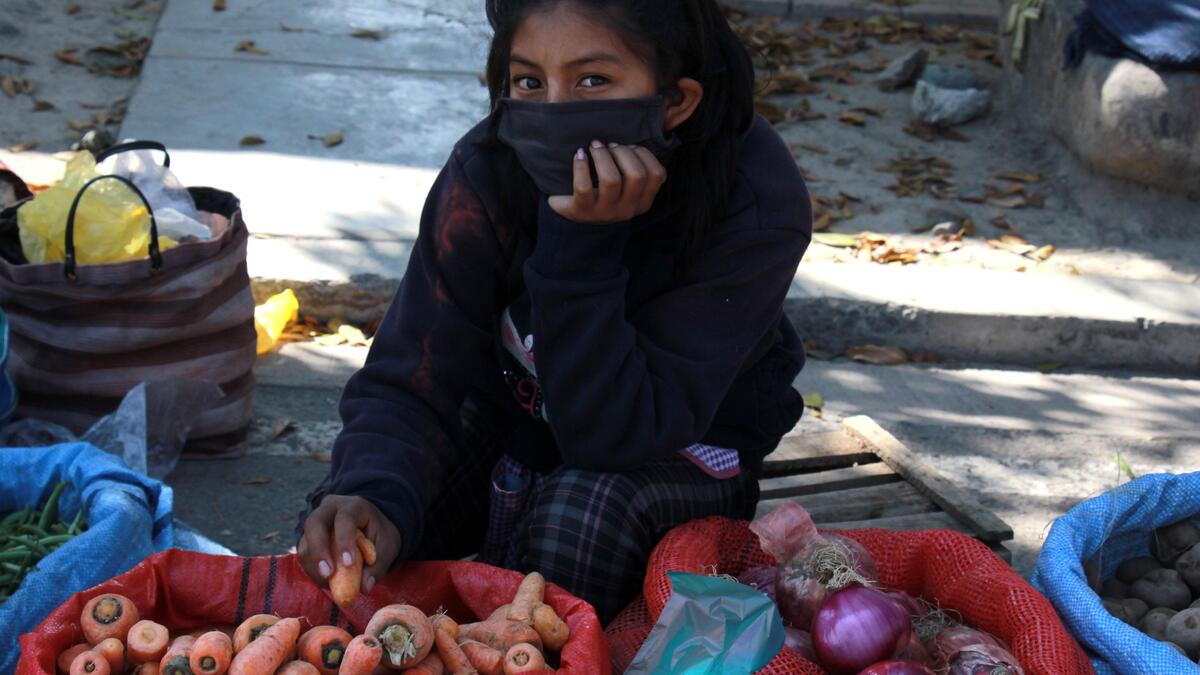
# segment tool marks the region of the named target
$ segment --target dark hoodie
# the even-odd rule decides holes
[[[759,117],[741,142],[727,215],[715,225],[683,277],[676,276],[673,219],[646,215],[622,224],[581,225],[558,216],[543,199],[531,232],[504,222],[500,173],[512,164],[509,150],[492,142],[487,119],[461,139],[428,195],[408,268],[363,368],[349,380],[339,409],[345,426],[334,446],[330,479],[309,500],[314,505],[324,493],[362,496],[376,505],[394,522],[403,537],[401,560],[420,542],[425,512],[447,471],[439,458],[452,456],[450,444],[460,443],[460,408],[467,397],[476,402],[507,453],[534,470],[547,471],[559,465],[614,473],[669,456],[696,442],[737,450],[742,470],[759,471],[763,459],[800,417],[804,405],[791,384],[804,362],[802,342],[783,312],[783,301],[811,236],[811,201],[792,155],[771,126]],[[519,367],[500,337],[509,317],[536,342],[536,381],[520,383]]]

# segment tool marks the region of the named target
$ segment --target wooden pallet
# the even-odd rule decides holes
[[[1013,538],[1012,528],[920,458],[869,417],[859,416],[843,420],[844,431],[785,437],[777,449],[765,459],[758,515],[768,512],[783,501],[795,501],[804,507],[821,529],[884,528],[894,530],[950,529],[964,532],[984,542],[1010,563],[1012,554],[1002,543]]]

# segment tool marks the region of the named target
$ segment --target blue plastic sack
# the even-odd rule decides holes
[[[169,486],[128,469],[122,460],[85,443],[72,443],[43,448],[0,448],[0,515],[43,503],[60,480],[70,483],[59,498],[59,516],[70,522],[83,506],[88,529],[41,560],[15,593],[0,606],[0,674],[13,672],[19,657],[18,636],[30,630],[71,595],[126,571],[149,555],[172,546],[174,533],[172,518],[173,493]]]
[[[784,646],[785,636],[781,616],[774,602],[758,590],[729,579],[668,571],[672,592],[657,621],[626,672],[630,674],[713,675],[751,673],[764,667]]]
[[[1156,528],[1197,517],[1200,512],[1200,472],[1180,475],[1158,474],[1143,476],[1101,496],[1080,503],[1054,522],[1043,547],[1032,580],[1033,585],[1051,601],[1070,632],[1088,652],[1098,675],[1195,672],[1196,665],[1165,644],[1154,640],[1110,615],[1102,605],[1097,594],[1087,585],[1082,561],[1095,559],[1101,566],[1101,579],[1111,579],[1119,563],[1130,557],[1150,555],[1151,532]]]

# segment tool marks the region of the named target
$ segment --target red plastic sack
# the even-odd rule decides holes
[[[78,619],[86,602],[100,593],[115,592],[129,597],[141,610],[142,616],[163,623],[175,633],[214,624],[237,624],[251,615],[262,613],[306,619],[313,624],[339,625],[355,635],[362,630],[376,609],[391,603],[412,604],[431,614],[440,607],[462,622],[487,616],[503,603],[511,602],[523,575],[471,561],[419,562],[403,564],[376,585],[369,597],[361,597],[342,612],[305,574],[294,555],[248,558],[209,555],[172,549],[149,557],[130,571],[71,597],[31,632],[20,637],[21,655],[17,668],[18,675],[54,675],[58,655],[67,648],[84,640]],[[610,675],[610,654],[593,606],[548,583],[546,587],[546,601],[568,624],[571,636],[561,653],[560,672],[584,675]]]
[[[957,610],[966,622],[998,637],[1008,644],[1028,675],[1089,675],[1095,672],[1079,645],[1071,638],[1049,602],[985,545],[963,534],[950,531],[897,532],[875,529],[838,531],[863,545],[875,560],[882,585],[939,603],[944,608]],[[612,651],[614,669],[622,670],[630,663],[671,594],[666,571],[705,572],[738,575],[750,566],[777,563],[761,550],[748,522],[712,517],[681,525],[666,535],[650,556],[642,597],[612,622],[606,632]],[[819,667],[784,650],[759,673],[824,673]]]

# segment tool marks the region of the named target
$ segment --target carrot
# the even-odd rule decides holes
[[[462,624],[459,628],[459,639],[471,639],[482,643],[502,652],[506,652],[514,645],[527,642],[536,645],[540,650],[542,643],[541,638],[533,627],[526,623],[507,620],[499,620],[468,624]]]
[[[294,649],[300,632],[300,621],[294,618],[286,618],[279,621],[265,630],[234,657],[228,671],[229,675],[272,675],[285,661],[289,660],[289,655]]]
[[[418,663],[428,655],[434,646],[434,632],[430,621],[420,609],[410,605],[395,604],[382,607],[373,615],[366,628],[365,633],[375,638],[382,644],[384,652],[383,660],[389,663],[393,668],[402,669]]]
[[[338,672],[346,650],[353,638],[347,631],[335,626],[317,626],[304,633],[299,639],[297,646],[298,658],[316,667],[322,675],[333,675]]]
[[[511,607],[511,603],[502,605],[492,612],[487,621],[507,620],[507,614]]]
[[[86,643],[81,643],[73,646],[62,652],[57,659],[57,670],[60,675],[66,675],[70,672],[72,664],[76,656],[83,652],[91,650],[91,646]]]
[[[504,653],[474,640],[466,640],[461,642],[459,646],[475,668],[483,675],[502,675],[503,668]]]
[[[89,644],[94,645],[109,637],[124,638],[133,624],[137,623],[140,617],[138,610],[132,601],[121,595],[108,593],[96,596],[87,603],[82,612],[80,622],[85,637]]]
[[[222,675],[229,669],[233,656],[233,646],[231,638],[223,632],[214,630],[205,633],[196,639],[189,658],[189,663],[192,671],[198,675]]]
[[[356,537],[356,543],[362,555],[364,561],[366,565],[374,565],[377,560],[377,552],[373,542],[360,531]]]
[[[543,654],[533,644],[524,643],[513,646],[506,654],[504,661],[504,675],[511,675],[545,669],[546,665]]]
[[[120,673],[124,672],[126,659],[125,646],[123,642],[117,638],[107,638],[97,644],[93,649],[98,653],[102,655],[109,664],[113,672]]]
[[[533,609],[536,604],[544,601],[545,579],[539,572],[530,572],[522,581],[513,599],[507,618],[514,621],[531,622]]]
[[[445,614],[439,614],[431,617],[431,624],[434,630],[434,638],[437,652],[447,670],[453,675],[474,675],[478,672],[471,663],[456,642],[459,627],[455,621]]]
[[[318,675],[321,671],[314,665],[306,661],[300,660],[293,660],[275,671],[274,675]]]
[[[229,624],[210,624],[210,625],[198,628],[187,633],[198,639],[206,633],[215,631],[223,633],[232,640],[236,627]]]
[[[70,670],[70,675],[109,675],[112,671],[111,667],[103,655],[93,650],[87,650],[78,654],[72,662]]]
[[[543,603],[536,606],[532,614],[532,626],[542,639],[545,649],[553,651],[560,651],[569,638],[569,627],[557,614],[552,607]]]
[[[445,671],[445,665],[439,656],[436,652],[432,652],[411,668],[404,670],[405,675],[442,675]]]
[[[139,665],[131,671],[131,675],[159,675],[160,673],[158,662],[148,662]]]
[[[382,645],[374,638],[368,635],[359,635],[350,641],[342,658],[340,666],[338,671],[339,675],[369,675],[381,662],[383,651]]]
[[[280,617],[267,614],[258,614],[250,617],[243,621],[234,631],[233,642],[235,654],[239,652],[258,637],[269,627],[280,621]]]
[[[168,648],[170,639],[168,630],[162,625],[150,620],[141,620],[134,624],[129,630],[126,637],[127,645],[127,654],[129,662],[135,664],[152,662],[156,664],[161,661]]]
[[[361,554],[353,548],[350,552],[352,556],[352,563],[348,565],[343,564],[341,555],[335,555],[335,568],[328,580],[330,592],[335,603],[340,607],[344,607],[352,603],[359,593],[361,587],[363,559]]]
[[[183,635],[173,640],[159,663],[159,670],[162,675],[194,675],[189,659],[196,639],[188,635]]]

